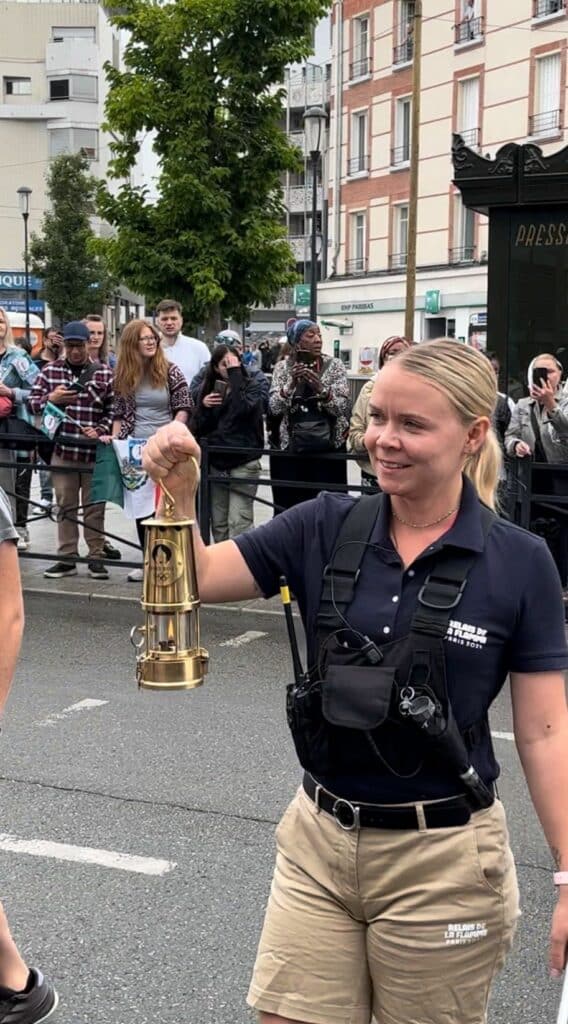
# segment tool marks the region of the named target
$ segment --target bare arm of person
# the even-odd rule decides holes
[[[511,673],[511,688],[515,740],[532,801],[551,850],[557,870],[568,871],[568,711],[563,673],[558,671],[537,673]],[[564,970],[568,940],[568,885],[558,887],[559,899],[553,916],[549,960],[551,971],[556,974]]]
[[[2,640],[0,647],[0,714],[3,710],[10,690],[20,649],[24,625],[24,611],[16,543],[12,540],[7,540],[0,543],[0,633]]]
[[[174,421],[159,430],[146,444],[142,458],[144,468],[155,482],[165,486],[174,499],[177,514],[194,520],[194,545],[200,597],[203,602],[212,603],[251,599],[262,594],[236,544],[232,541],[206,546],[201,537],[196,521],[195,497],[198,481],[191,459],[200,460],[200,449],[194,437],[184,424]]]

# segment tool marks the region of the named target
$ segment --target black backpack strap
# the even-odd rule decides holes
[[[317,622],[317,629],[327,632],[340,628],[342,624],[341,617],[352,602],[366,546],[371,537],[384,496],[380,493],[373,495],[364,495],[355,502],[346,517],[336,538],[331,558],[323,573],[323,583]]]
[[[469,573],[479,554],[448,547],[440,551],[433,567],[419,593],[417,606],[411,624],[411,633],[444,638],[456,608],[460,602],[467,583]],[[497,517],[487,506],[481,504],[480,511],[483,535],[485,540]]]

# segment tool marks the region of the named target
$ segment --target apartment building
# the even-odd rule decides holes
[[[107,60],[119,67],[121,48],[121,36],[110,24],[103,8],[96,0],[54,0],[35,2],[24,0],[1,0],[0,12],[0,304],[16,312],[24,309],[23,224],[19,210],[17,191],[21,185],[32,189],[29,224],[30,232],[39,229],[46,207],[45,178],[50,159],[62,153],[82,151],[87,155],[93,174],[104,178],[110,154],[109,141],[101,130],[106,92],[106,84],[103,66]],[[111,328],[125,321],[130,313],[141,310],[140,298],[122,289],[108,315]],[[31,277],[32,312],[49,316],[39,295],[40,282]]]
[[[331,17],[326,17],[319,22],[314,31],[313,44],[313,57],[303,64],[290,65],[287,69],[284,84],[285,96],[281,126],[291,141],[300,148],[303,158],[303,168],[296,174],[286,174],[283,182],[284,192],[286,233],[295,256],[299,282],[309,282],[311,278],[312,179],[309,155],[306,150],[303,122],[304,111],[313,106],[323,107],[329,115],[331,76]],[[298,311],[294,298],[294,288],[282,290],[275,306],[268,309],[258,308],[251,312],[250,329],[252,338],[269,334],[282,334],[284,322]],[[318,170],[317,187],[318,280],[327,275],[328,242],[326,233],[327,219],[327,188],[322,187],[329,177],[326,151],[327,139],[326,135],[323,154]]]
[[[417,256],[417,291],[414,338],[425,339],[448,335],[485,347],[486,326],[488,219],[466,210],[452,181],[451,149],[452,133],[459,132],[469,146],[492,157],[504,143],[534,141],[547,153],[561,148],[566,142],[566,78],[568,21],[567,0],[429,0],[423,3],[422,71]],[[407,250],[413,56],[413,0],[336,0],[333,11],[332,93],[329,150],[329,278],[319,288],[319,308],[328,351],[338,337],[344,357],[353,370],[372,366],[380,340],[403,331]]]

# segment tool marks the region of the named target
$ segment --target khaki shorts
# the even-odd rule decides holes
[[[490,986],[511,945],[518,914],[518,890],[503,806],[498,801],[489,809],[475,813],[467,825],[455,828],[406,831],[367,829],[345,833],[330,814],[318,810],[301,789],[286,811],[276,831],[277,849],[276,867],[248,1000],[255,1009],[309,1024],[369,1024],[373,1014],[379,1024],[484,1024]]]

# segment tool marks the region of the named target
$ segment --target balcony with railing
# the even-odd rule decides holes
[[[311,236],[307,235],[294,235],[289,236],[288,240],[297,262],[307,262],[310,257]]]
[[[565,15],[567,8],[566,0],[533,0],[533,20],[541,20]]]
[[[329,102],[330,90],[330,81],[326,74],[325,68],[318,65],[307,64],[300,68],[296,67],[289,69],[286,74],[285,84],[288,92],[288,102],[290,107],[307,108],[311,106],[325,105]]]
[[[475,18],[466,18],[455,26],[455,45],[463,45],[477,43],[483,41],[484,35],[484,20],[482,16]]]
[[[538,139],[557,136],[561,131],[561,110],[555,110],[553,111],[545,112],[534,114],[529,117],[529,137]]]
[[[303,213],[311,209],[312,199],[312,187],[310,182],[308,181],[305,186],[293,186],[286,189],[284,194],[285,204],[290,213]],[[323,208],[323,191],[321,185],[317,189],[317,207],[319,211]]]
[[[366,274],[367,270],[367,261],[366,257],[360,256],[347,260],[345,266],[345,273],[349,276],[357,276]]]
[[[457,265],[470,264],[475,262],[476,247],[472,245],[468,246],[458,247],[450,249],[449,254],[449,263],[452,265]]]
[[[359,154],[354,156],[348,160],[347,171],[348,177],[352,177],[360,174],[367,173],[369,169],[369,158],[368,154]]]
[[[353,54],[353,59],[350,65],[350,81],[355,81],[369,76],[371,72],[371,59],[365,48],[364,50],[355,50]]]
[[[294,292],[293,288],[284,288],[279,291],[276,299],[274,303],[273,308],[285,310],[294,308]]]
[[[406,141],[403,145],[391,149],[391,167],[398,168],[404,168],[408,166],[410,159],[410,141]]]
[[[480,150],[480,130],[477,126],[476,128],[464,129],[459,132],[466,146],[473,150]]]
[[[406,40],[393,48],[393,66],[395,67],[408,64],[413,61],[414,51],[414,40],[410,35]]]
[[[406,269],[407,263],[407,251],[389,254],[389,270],[394,271],[401,271]]]

